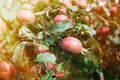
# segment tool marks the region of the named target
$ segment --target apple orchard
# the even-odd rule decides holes
[[[0,80],[120,80],[120,13],[120,0],[0,0]]]

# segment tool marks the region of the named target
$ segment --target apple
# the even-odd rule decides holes
[[[76,2],[80,8],[85,9],[86,9],[88,5],[86,1],[84,0],[77,0]]]
[[[0,30],[3,34],[7,32],[7,26],[5,22],[1,19],[0,20]]]
[[[27,22],[30,24],[34,24],[35,22],[35,17],[34,13],[28,10],[22,10],[18,13],[17,18],[18,20],[21,24],[25,24]]]
[[[66,15],[62,14],[58,15],[54,18],[54,21],[55,23],[64,21],[68,20],[68,17]]]
[[[4,61],[0,61],[0,79],[8,80],[12,80],[15,76],[16,74],[16,70],[13,64],[9,62]]]
[[[31,67],[30,72],[32,74],[34,74],[35,68],[36,70],[37,65],[35,65]]]
[[[101,6],[96,6],[98,7],[94,7],[96,8],[94,9],[96,13],[100,13],[98,14],[103,13],[103,7]]]
[[[72,37],[67,37],[63,39],[61,43],[61,46],[62,50],[75,54],[79,54],[82,50],[82,45],[80,41],[76,38]]]
[[[68,6],[72,6],[71,1],[69,0],[61,0],[62,5],[68,7]]]
[[[118,10],[117,7],[113,6],[109,8],[110,13],[113,14],[117,14]]]
[[[107,26],[104,26],[99,29],[96,29],[96,33],[100,35],[101,35],[109,33],[110,30],[109,29]]]
[[[51,69],[55,68],[55,64],[45,63],[48,70],[53,70]]]
[[[109,28],[107,26],[103,26],[101,29],[101,33],[103,34],[107,34],[109,32]]]

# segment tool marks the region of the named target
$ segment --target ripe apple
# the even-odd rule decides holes
[[[7,26],[5,22],[1,19],[0,20],[0,30],[3,34],[7,32]]]
[[[16,70],[13,64],[9,62],[4,61],[0,61],[0,79],[8,80],[12,80],[15,76],[16,74]]]
[[[85,9],[86,9],[88,5],[86,1],[84,0],[77,0],[76,2],[80,8]]]
[[[116,14],[118,11],[117,7],[113,6],[109,8],[110,13],[112,14]]]
[[[98,7],[94,7],[96,8],[94,9],[96,13],[100,13],[98,14],[103,13],[103,7],[101,6],[96,6]]]
[[[61,43],[61,46],[62,50],[75,54],[79,54],[82,50],[82,45],[80,41],[76,38],[72,37],[67,37],[63,39]]]
[[[69,0],[62,0],[61,2],[63,6],[69,7],[67,6],[72,6],[71,1]]]
[[[107,34],[109,32],[109,28],[107,26],[103,26],[101,29],[101,33],[103,34]]]
[[[55,23],[64,21],[68,20],[68,17],[66,15],[62,14],[58,15],[54,18],[54,21]]]
[[[22,24],[25,24],[27,22],[31,24],[34,24],[35,22],[35,17],[34,13],[28,10],[22,10],[18,13],[17,17],[18,21]]]
[[[103,26],[102,28],[98,29],[96,29],[96,33],[100,35],[101,35],[109,33],[110,30],[109,29],[107,26]]]

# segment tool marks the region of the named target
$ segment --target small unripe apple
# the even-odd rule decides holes
[[[7,32],[7,26],[5,22],[1,19],[0,20],[0,30],[3,34]]]
[[[32,4],[26,3],[22,5],[21,9],[24,10],[32,10],[32,7],[34,6],[30,5]]]
[[[63,6],[69,7],[67,6],[72,6],[71,1],[69,0],[62,0],[61,2]]]
[[[109,10],[111,14],[116,14],[118,11],[117,7],[113,6],[114,7],[110,7]]]
[[[103,13],[103,7],[101,6],[96,6],[98,7],[94,7],[96,8],[94,9],[96,13],[100,13],[98,14]]]
[[[16,74],[16,70],[13,64],[9,62],[4,61],[0,61],[0,79],[7,80],[12,80],[15,76]]]
[[[34,13],[28,10],[22,10],[18,13],[17,18],[18,20],[21,24],[25,24],[27,22],[30,24],[34,24],[35,22],[35,17]]]
[[[79,7],[83,9],[86,9],[88,5],[86,1],[84,0],[78,0],[76,1]]]
[[[76,38],[72,37],[67,37],[63,39],[61,43],[61,46],[62,50],[75,54],[79,54],[82,50],[82,45],[80,41]]]
[[[54,22],[57,22],[55,23],[64,21],[68,20],[68,17],[66,15],[62,14],[59,15],[58,15],[54,18]]]

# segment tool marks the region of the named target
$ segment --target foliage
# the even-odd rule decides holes
[[[59,0],[45,0],[32,0],[35,1],[36,5],[32,5],[32,9],[31,12],[33,12],[35,16],[36,20],[34,24],[30,24],[27,20],[25,24],[20,24],[18,18],[17,20],[17,15],[21,9],[21,8],[24,3],[28,3],[31,4],[31,0],[2,0],[4,1],[0,1],[0,18],[4,21],[6,22],[8,30],[4,35],[0,29],[0,61],[4,60],[12,62],[15,67],[17,71],[17,75],[15,76],[15,80],[23,80],[27,79],[32,80],[30,79],[43,80],[58,80],[56,79],[65,80],[103,80],[100,78],[105,78],[105,80],[119,80],[120,78],[120,68],[119,70],[120,64],[120,22],[119,20],[120,16],[119,12],[120,8],[119,4],[120,2],[119,0],[106,0],[106,2],[97,0],[86,0],[88,5],[87,9],[82,9],[77,5],[76,0],[71,0],[72,2],[72,6],[63,6],[60,2]],[[83,49],[80,54],[75,55],[68,52],[66,52],[62,50],[60,45],[63,38],[70,36],[77,38],[82,42]],[[65,15],[70,19],[65,21],[64,21],[56,23],[54,21],[55,16],[59,14],[63,14]],[[118,10],[117,14],[112,14],[108,8],[114,5]],[[109,32],[105,34],[101,33],[103,31],[100,31],[102,27],[107,26],[109,28]],[[50,70],[47,70],[47,65],[46,67],[45,63],[54,64],[56,65]],[[33,74],[30,73],[31,67],[36,65],[38,65],[37,66],[33,72]],[[96,8],[101,6],[102,7],[102,11],[98,12],[97,13]],[[58,76],[58,74],[64,74],[64,77]],[[90,19],[85,18],[87,15]],[[102,77],[99,75],[102,73]],[[97,32],[98,29],[100,33]]]

